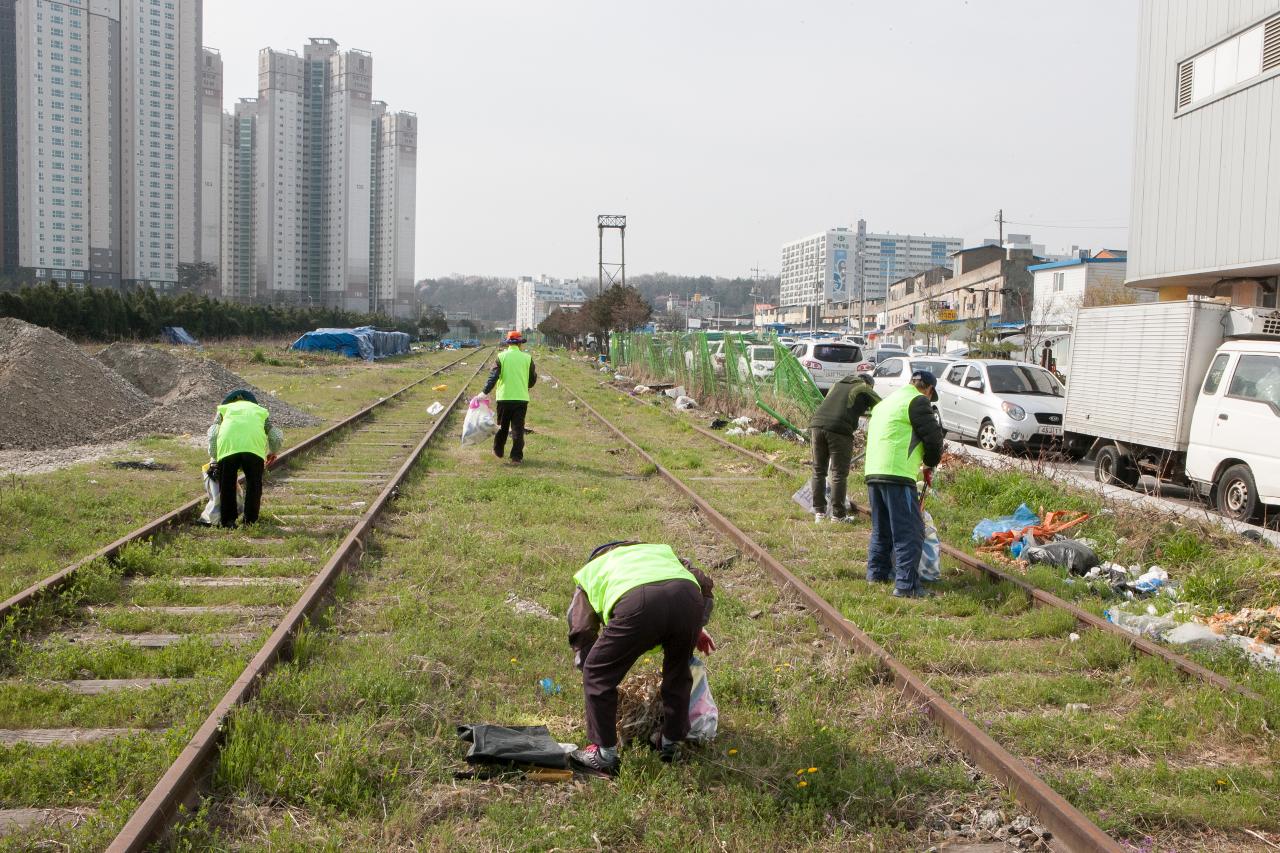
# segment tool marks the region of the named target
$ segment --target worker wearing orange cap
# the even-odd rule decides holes
[[[532,357],[519,347],[527,342],[520,332],[513,330],[507,334],[505,341],[506,347],[498,356],[483,389],[486,395],[496,388],[496,411],[499,427],[495,435],[493,448],[495,456],[503,458],[509,432],[512,440],[510,459],[513,464],[520,464],[523,459],[525,429],[524,425],[529,399],[529,390],[536,384],[537,376]]]

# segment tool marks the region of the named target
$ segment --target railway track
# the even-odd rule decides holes
[[[192,500],[39,582],[0,605],[10,639],[0,675],[0,765],[0,847],[6,833],[44,825],[99,820],[121,830],[108,850],[140,850],[159,839],[183,806],[189,806],[217,751],[228,714],[253,696],[264,674],[289,655],[293,642],[342,572],[362,555],[366,537],[412,467],[484,365],[485,356],[472,351],[281,454],[266,479],[259,524],[230,531],[197,527],[193,521],[205,499]],[[427,416],[427,405],[456,389],[442,413]],[[444,394],[431,391],[433,379],[455,377]]]
[[[631,418],[626,432],[605,416],[637,412],[615,390],[575,392],[561,374],[561,384],[592,414],[637,452],[713,526],[793,592],[834,635],[877,660],[902,691],[924,704],[932,720],[979,765],[1006,784],[1015,798],[1072,850],[1124,850],[1099,824],[1126,842],[1178,845],[1173,849],[1275,849],[1257,830],[1275,832],[1280,801],[1275,792],[1275,761],[1280,745],[1267,724],[1268,705],[1255,692],[1153,643],[1138,641],[1089,613],[950,547],[946,554],[977,574],[943,583],[943,594],[927,602],[898,602],[862,579],[866,526],[816,526],[797,519],[789,497],[798,473],[694,426],[693,433],[670,429],[671,417],[648,406],[649,416]]]

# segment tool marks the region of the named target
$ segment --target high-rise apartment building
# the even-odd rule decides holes
[[[200,140],[201,0],[15,0],[12,15],[0,14],[0,46],[11,36],[15,97],[12,111],[17,179],[16,196],[18,263],[39,277],[71,285],[135,283],[167,288],[178,282],[177,265],[199,256]],[[13,210],[15,194],[6,189],[4,207]],[[0,55],[0,79],[7,63]]]
[[[201,87],[200,183],[199,254],[195,261],[217,268],[221,262],[222,238],[222,221],[223,109],[223,63],[220,54],[215,50],[204,48]]]
[[[373,138],[373,163],[371,179],[370,278],[374,310],[401,316],[411,316],[414,306],[415,226],[416,191],[417,118],[413,113],[388,111],[385,103],[374,101]]]
[[[231,298],[411,315],[415,309],[413,281],[416,190],[417,119],[412,113],[396,113],[372,99],[372,57],[365,51],[341,50],[334,39],[312,38],[301,54],[264,48],[259,54],[259,92],[255,101],[241,101],[223,133],[225,151],[223,217],[223,294]],[[254,269],[252,284],[245,282],[246,256]],[[253,139],[252,155],[245,146]]]
[[[782,251],[779,306],[813,306],[817,311],[824,302],[845,302],[849,282],[848,271],[854,259],[854,234],[848,228],[834,228],[784,245]]]
[[[223,114],[221,147],[222,155],[222,180],[221,257],[220,262],[222,298],[245,302],[256,301],[256,216],[261,212],[257,204],[256,176],[258,99],[240,99],[232,112]]]
[[[18,268],[18,224],[17,118],[16,40],[16,0],[0,0],[0,273],[12,273]]]
[[[534,330],[550,313],[558,308],[581,305],[587,298],[576,281],[552,278],[541,274],[538,278],[522,277],[516,283],[516,329],[520,331]]]
[[[852,280],[848,295],[851,300],[882,300],[886,298],[889,285],[903,278],[937,267],[952,268],[951,255],[963,247],[963,238],[937,236],[902,234],[875,234],[867,232],[865,220],[858,220],[856,235],[856,261],[852,262]]]

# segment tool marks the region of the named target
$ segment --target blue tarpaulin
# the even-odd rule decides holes
[[[410,336],[402,332],[389,332],[379,331],[371,327],[359,327],[352,329],[324,328],[305,333],[291,346],[296,350],[337,352],[347,356],[371,360],[410,352]]]
[[[168,326],[162,328],[161,336],[164,341],[172,344],[191,345],[196,345],[197,341],[182,327]]]

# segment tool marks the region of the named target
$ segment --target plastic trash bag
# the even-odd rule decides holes
[[[1081,542],[1074,540],[1061,540],[1023,549],[1020,556],[1031,563],[1039,563],[1067,568],[1071,575],[1084,576],[1092,569],[1102,564],[1093,549]]]
[[[1156,615],[1136,614],[1117,609],[1110,609],[1103,612],[1106,619],[1121,628],[1133,634],[1159,640],[1167,633],[1176,628],[1177,624],[1173,619]]]
[[[457,726],[458,738],[472,744],[465,758],[469,765],[503,765],[516,764],[562,769],[568,767],[568,760],[563,749],[550,735],[546,726],[505,726],[489,724],[466,724]]]
[[[920,562],[918,568],[919,579],[926,582],[935,582],[941,579],[941,563],[940,538],[932,516],[927,510],[922,510],[925,537]]]
[[[1193,648],[1204,648],[1213,646],[1226,641],[1226,637],[1217,633],[1207,625],[1195,622],[1188,622],[1180,625],[1164,634],[1165,642],[1175,645],[1184,645]]]
[[[461,440],[464,445],[473,444],[482,441],[496,433],[498,429],[496,417],[487,396],[480,394],[470,400],[464,421]]]
[[[709,684],[705,663],[695,656],[690,658],[690,667],[693,678],[693,686],[690,694],[689,715],[690,727],[687,740],[697,744],[706,744],[715,738],[718,730],[718,707],[713,699]]]
[[[973,533],[974,542],[985,543],[993,536],[998,533],[1017,530],[1040,523],[1040,519],[1023,503],[1018,508],[1013,515],[994,519],[984,519],[975,526]]]
[[[202,466],[204,488],[209,499],[199,517],[199,523],[209,526],[218,526],[221,520],[220,509],[220,490],[217,462],[210,462]],[[237,484],[237,499],[240,499],[239,487]]]
[[[443,412],[445,407],[438,401],[434,401],[427,409],[427,414],[430,416],[434,416]]]
[[[684,411],[685,410],[689,410],[697,407],[696,401],[687,396],[681,396],[676,398],[674,405],[676,409]]]

